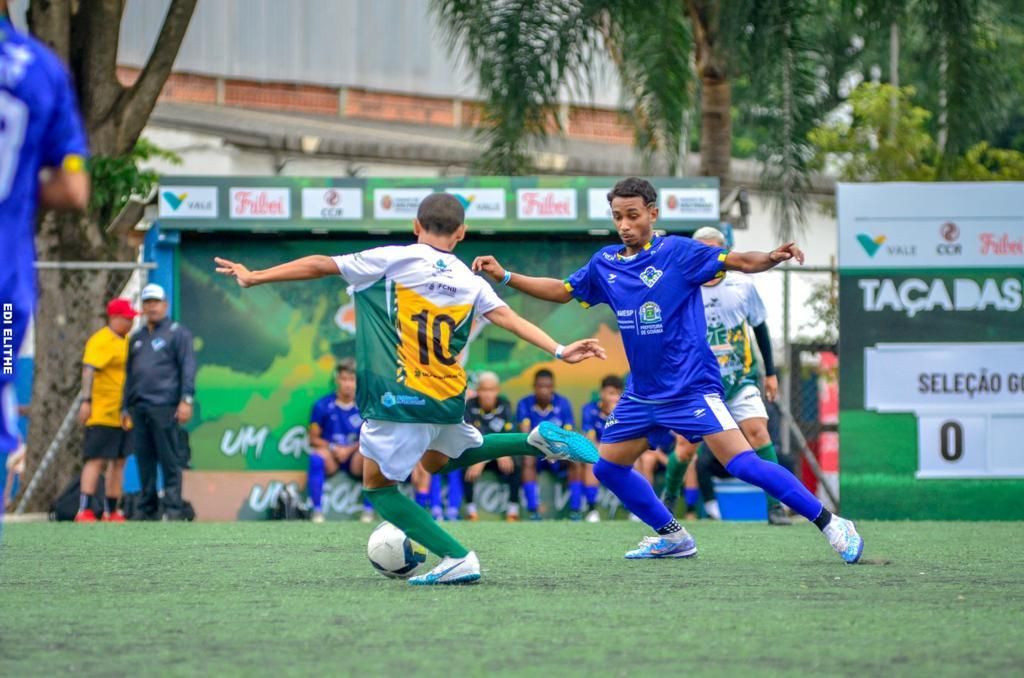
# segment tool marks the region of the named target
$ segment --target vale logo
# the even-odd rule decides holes
[[[184,193],[176,194],[170,191],[164,191],[162,195],[164,199],[174,212],[184,203],[188,196],[188,193]]]
[[[884,235],[877,236],[873,238],[866,234],[861,233],[857,235],[857,240],[868,255],[870,257],[872,257],[877,253],[880,248],[886,241],[886,236]]]

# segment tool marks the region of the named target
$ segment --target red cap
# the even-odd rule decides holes
[[[106,311],[108,316],[121,316],[130,319],[135,318],[138,314],[133,308],[129,299],[123,298],[115,298],[108,303]]]

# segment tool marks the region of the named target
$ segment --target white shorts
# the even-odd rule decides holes
[[[465,450],[481,446],[484,442],[481,433],[471,425],[464,423],[446,425],[440,424],[395,422],[367,419],[360,430],[359,447],[361,453],[378,464],[384,476],[391,480],[401,482],[407,480],[425,452],[429,450],[436,450],[450,458],[459,458]]]
[[[755,385],[745,385],[737,394],[727,401],[726,405],[735,420],[739,422],[754,418],[769,418],[759,390]]]

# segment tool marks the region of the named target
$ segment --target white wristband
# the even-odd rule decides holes
[[[509,284],[512,275],[511,271],[506,270],[505,274],[501,282],[501,285],[506,286]]]
[[[557,360],[561,360],[565,350],[565,346],[560,344],[555,347],[554,356]]]

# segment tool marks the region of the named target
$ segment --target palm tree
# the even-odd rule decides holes
[[[761,122],[772,129],[773,142],[761,149],[772,170],[764,176],[778,197],[780,232],[790,233],[801,218],[800,197],[805,183],[806,133],[812,126],[818,97],[803,33],[804,1],[780,0],[433,0],[432,6],[454,49],[462,51],[477,73],[484,99],[480,133],[486,146],[477,169],[490,173],[517,174],[531,170],[529,148],[561,127],[557,113],[559,97],[566,89],[583,94],[594,80],[594,54],[606,53],[617,72],[636,133],[637,145],[650,160],[660,155],[672,172],[681,160],[680,144],[690,109],[700,102],[700,175],[719,177],[728,186],[732,153],[733,79],[740,72],[757,84]]]

